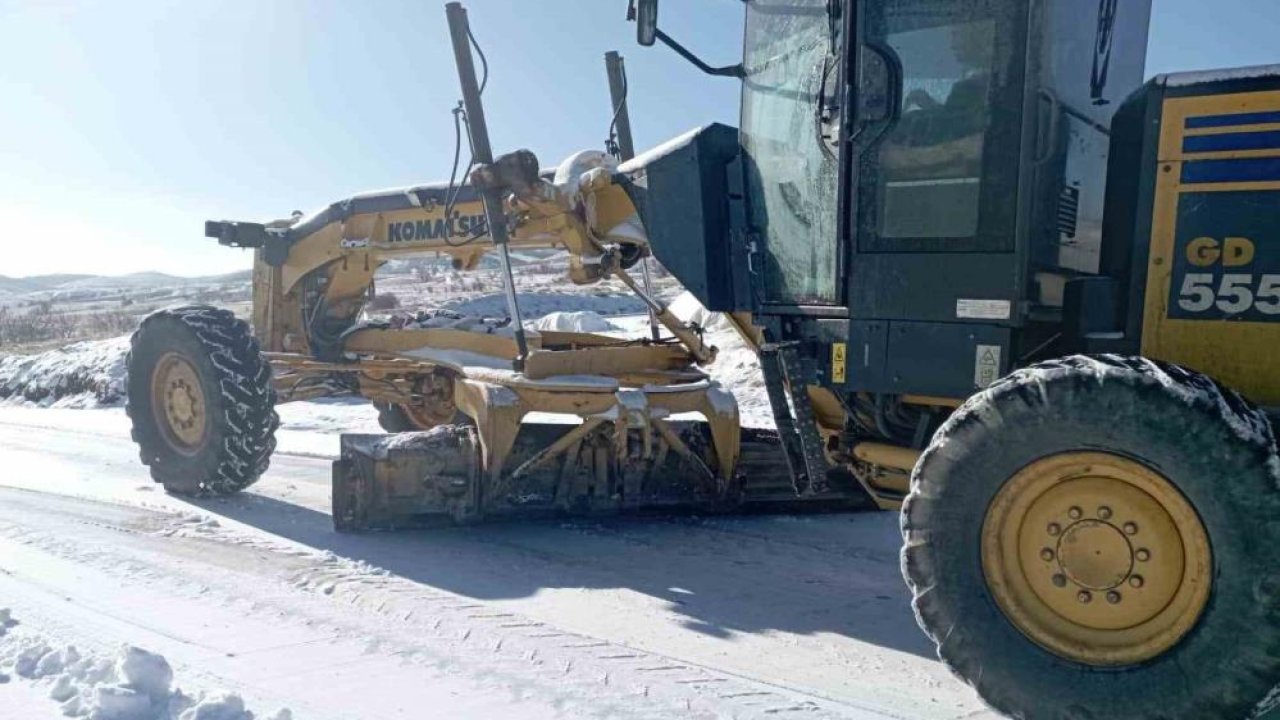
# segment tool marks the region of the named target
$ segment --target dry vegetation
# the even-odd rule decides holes
[[[77,341],[99,339],[117,336],[131,332],[137,324],[137,318],[134,314],[121,310],[98,310],[75,312],[63,312],[56,309],[51,302],[36,302],[27,307],[0,307],[0,354],[11,352],[28,352]]]

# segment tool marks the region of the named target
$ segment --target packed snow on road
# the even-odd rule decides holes
[[[282,405],[279,446],[267,475],[246,491],[228,498],[196,500],[167,495],[140,465],[123,409],[125,336],[0,358],[0,652],[0,718],[84,717],[105,720],[255,720],[448,717],[455,718],[919,718],[927,720],[991,717],[971,690],[949,675],[914,622],[897,566],[898,520],[891,513],[579,519],[352,535],[334,534],[329,515],[330,467],[341,432],[380,432],[373,407],[344,397]],[[561,295],[543,288],[522,298],[531,328],[629,334],[648,332],[644,309],[618,296]],[[746,426],[771,425],[755,357],[723,320],[672,292],[676,313],[696,320],[721,352],[711,375],[737,396]],[[433,316],[463,321],[500,315],[502,298],[474,291],[460,300],[434,304]]]

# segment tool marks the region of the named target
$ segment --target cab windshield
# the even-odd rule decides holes
[[[765,302],[777,304],[834,304],[838,302],[837,161],[822,138],[823,125],[819,120],[822,89],[834,85],[839,41],[828,13],[828,0],[752,0],[747,3],[744,48],[744,76],[740,133],[746,163],[750,223],[763,241]]]

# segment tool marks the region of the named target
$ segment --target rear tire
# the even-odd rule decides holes
[[[913,472],[911,492],[903,507],[903,568],[919,624],[938,646],[939,657],[996,709],[1019,719],[1113,718],[1245,718],[1255,711],[1280,681],[1280,477],[1274,434],[1266,417],[1238,395],[1196,372],[1139,358],[1075,356],[1021,370],[967,401],[940,429]],[[1207,539],[1205,573],[1198,578],[1209,586],[1194,613],[1172,624],[1174,636],[1134,649],[1123,644],[1151,623],[1105,630],[1074,624],[1066,612],[1045,615],[1049,629],[1083,638],[1074,648],[1043,641],[1042,626],[1009,609],[1009,585],[992,581],[991,519],[1000,513],[1010,487],[1039,463],[1060,463],[1073,457],[1113,458],[1164,480],[1192,511],[1177,534],[1187,561],[1177,581],[1194,588],[1195,525]],[[1091,593],[1064,581],[1070,548],[1036,536],[1029,561],[1020,554],[1012,564],[1029,577],[1048,571],[1066,594],[1065,608],[1077,600],[1103,612],[1128,611],[1146,581],[1125,575],[1112,590],[1098,585]],[[1088,495],[1067,496],[1071,516],[1096,528],[1113,513]],[[1118,540],[1138,560],[1121,572],[1154,571],[1156,550],[1145,550],[1150,533]],[[1018,531],[1068,537],[1068,521],[1048,527],[1029,510]],[[1047,485],[1061,495],[1073,481],[1094,481],[1095,466]],[[1038,589],[1026,602],[1062,602]],[[1106,532],[1114,541],[1122,531],[1112,525]]]
[[[233,494],[255,482],[267,470],[279,420],[274,408],[276,398],[269,364],[262,356],[248,325],[226,310],[204,305],[162,309],[145,318],[133,336],[127,362],[128,402],[125,409],[132,422],[132,437],[139,447],[142,464],[149,466],[152,478],[172,493],[201,496]]]

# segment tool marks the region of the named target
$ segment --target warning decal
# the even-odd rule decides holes
[[[1000,375],[1001,345],[988,345],[978,344],[976,348],[975,373],[975,386],[980,389],[990,386]]]

